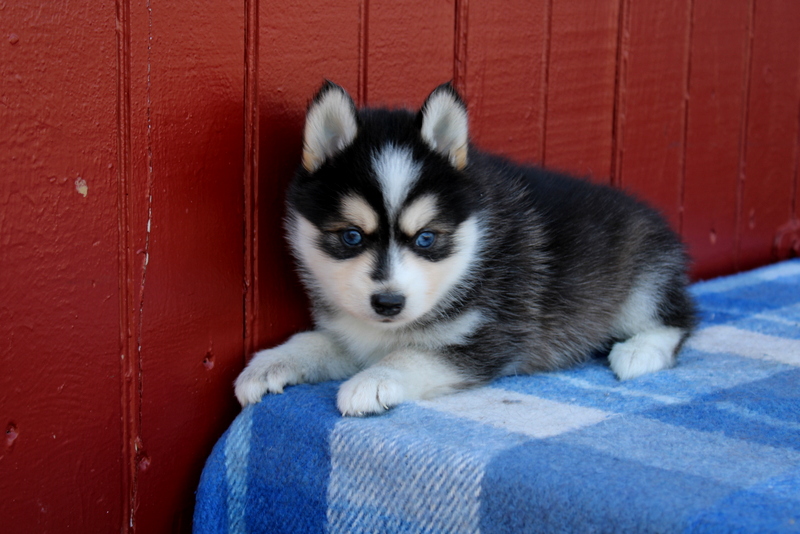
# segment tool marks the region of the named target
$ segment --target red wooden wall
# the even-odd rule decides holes
[[[677,0],[669,3],[626,0],[510,0],[501,4],[464,0],[287,2],[272,0],[75,0],[71,2],[0,1],[0,429],[0,518],[14,532],[186,531],[190,525],[193,494],[206,455],[237,411],[230,384],[253,349],[277,343],[309,322],[281,237],[282,192],[299,158],[302,119],[307,100],[326,76],[348,88],[360,104],[418,105],[435,85],[452,78],[468,100],[476,143],[519,159],[571,170],[634,191],[658,206],[685,238],[695,259],[695,277],[735,272],[799,252],[800,4],[795,0]]]

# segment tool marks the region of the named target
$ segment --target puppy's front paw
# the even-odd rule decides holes
[[[265,393],[282,393],[285,386],[302,382],[302,373],[298,366],[286,360],[279,351],[272,349],[258,353],[237,378],[235,382],[235,394],[242,407],[259,402]]]
[[[406,390],[400,380],[400,373],[391,369],[376,366],[367,369],[359,373],[341,385],[337,397],[337,407],[344,416],[358,416],[381,413],[406,400]]]

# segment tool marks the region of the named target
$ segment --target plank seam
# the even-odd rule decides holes
[[[357,104],[360,106],[366,106],[368,102],[368,52],[369,41],[368,37],[369,23],[369,0],[361,0],[359,4],[359,30],[358,71]]]
[[[686,188],[686,171],[687,149],[689,115],[692,66],[692,48],[694,36],[694,24],[695,0],[690,0],[687,15],[688,20],[685,45],[686,54],[685,59],[685,72],[683,102],[683,122],[680,159],[679,194],[678,219],[678,234],[684,235],[685,194]]]
[[[798,84],[798,108],[796,128],[796,142],[794,148],[794,179],[792,184],[791,201],[791,214],[790,221],[797,221],[798,217],[797,211],[798,207],[797,203],[798,199],[798,187],[800,187],[800,104],[800,84]],[[798,78],[800,81],[800,70],[798,73]]]
[[[743,99],[739,148],[739,171],[736,186],[736,198],[734,244],[734,270],[739,272],[741,260],[741,248],[742,226],[744,219],[742,212],[744,205],[744,189],[746,177],[746,151],[748,138],[750,96],[752,77],[752,52],[756,11],[755,0],[750,0],[750,6],[747,24],[747,38],[745,44],[745,65],[742,84]]]
[[[467,90],[467,72],[468,52],[467,48],[468,30],[468,20],[469,4],[468,0],[456,0],[455,5],[454,51],[453,84],[462,96],[466,96]]]
[[[546,34],[543,56],[544,64],[541,102],[542,106],[541,121],[540,127],[541,131],[541,147],[540,152],[542,165],[546,167],[547,161],[546,147],[547,145],[547,131],[549,96],[550,68],[551,58],[551,50],[553,19],[553,0],[549,0],[546,4],[546,19],[547,23]]]
[[[141,432],[143,416],[142,410],[143,398],[143,359],[142,355],[144,312],[144,299],[148,267],[150,258],[151,235],[153,216],[154,186],[154,154],[152,148],[153,131],[152,116],[152,66],[153,22],[151,0],[146,2],[147,20],[146,93],[146,127],[147,219],[145,231],[145,241],[143,251],[144,257],[139,288],[136,335],[136,364],[132,369],[135,380],[135,388],[133,392],[137,405],[134,413],[136,420],[136,433],[130,436],[133,440],[133,464],[131,468],[133,473],[130,508],[130,516],[129,527],[131,532],[135,532],[136,524],[136,511],[138,507],[138,492],[139,462],[147,457]]]
[[[259,123],[258,64],[259,0],[245,0],[244,59],[244,153],[243,200],[244,204],[243,237],[244,252],[243,355],[245,361],[255,349],[258,342],[256,338],[258,318],[259,293],[258,280],[259,264],[258,260],[259,184]]]
[[[618,25],[615,83],[615,94],[612,118],[612,153],[610,175],[611,186],[622,187],[622,171],[624,152],[624,130],[626,114],[627,63],[630,43],[630,3],[626,0],[620,0],[618,7]]]

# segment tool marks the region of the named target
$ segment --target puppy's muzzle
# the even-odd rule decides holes
[[[405,302],[405,298],[402,294],[382,293],[372,294],[371,301],[371,305],[377,314],[387,317],[391,317],[399,314],[403,309]]]

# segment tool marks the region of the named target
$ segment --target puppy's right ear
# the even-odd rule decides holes
[[[356,107],[352,99],[344,88],[327,80],[311,102],[307,112],[304,133],[302,164],[307,171],[314,172],[329,158],[338,153],[351,144],[357,133]]]
[[[429,146],[433,150],[448,158],[455,169],[462,169],[467,165],[468,149],[468,125],[467,108],[463,101],[450,82],[439,86],[428,96],[419,113],[420,132],[424,140]]]

